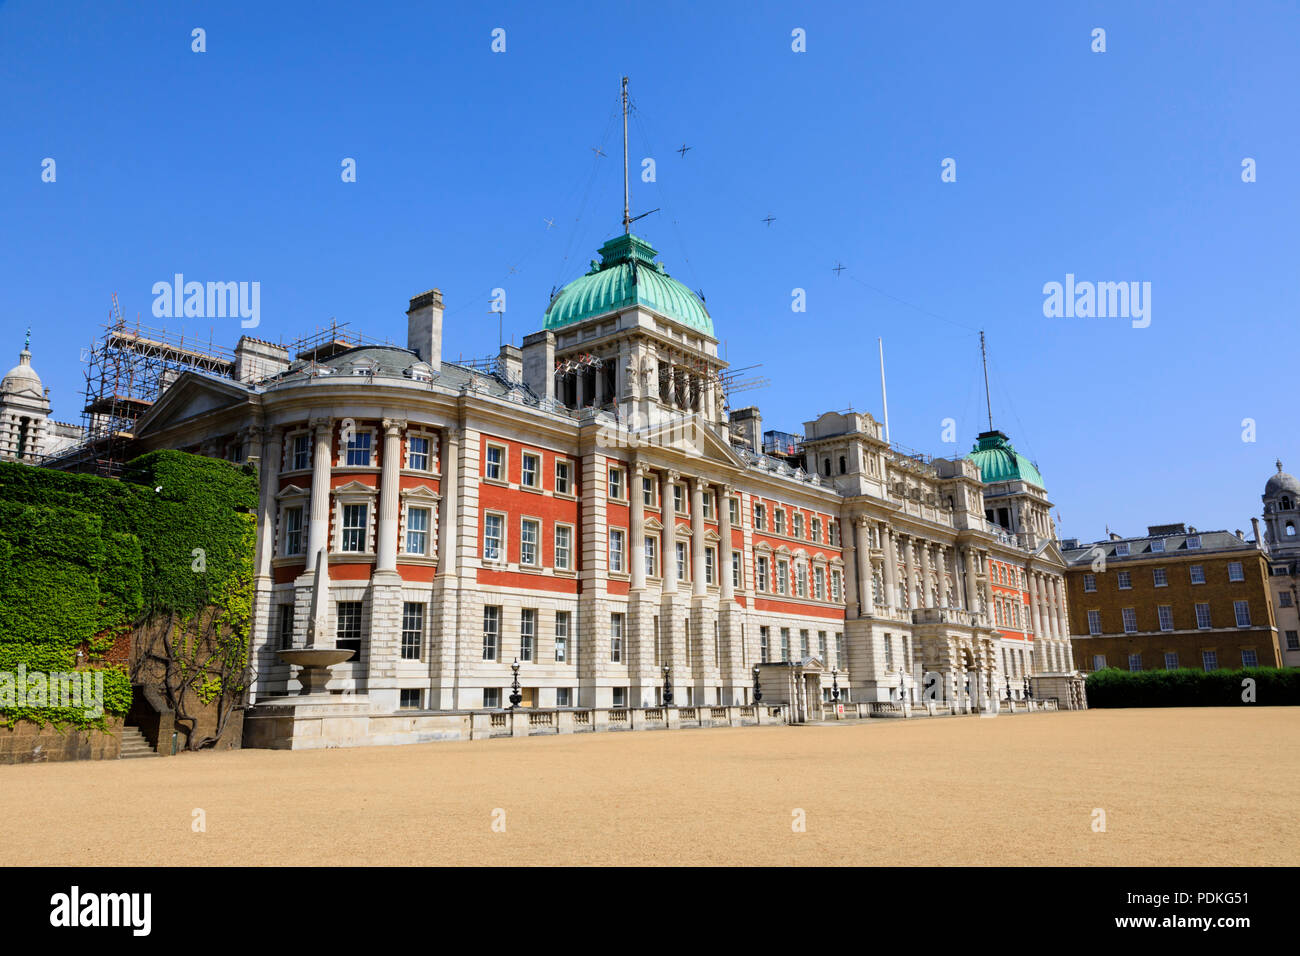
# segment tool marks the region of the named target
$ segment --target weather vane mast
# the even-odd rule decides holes
[[[621,87],[622,117],[623,125],[624,189],[624,210],[623,223],[625,235],[630,232],[630,198],[629,175],[628,140],[628,77],[623,75]]]

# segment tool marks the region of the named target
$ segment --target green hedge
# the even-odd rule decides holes
[[[84,646],[92,666],[120,634],[149,615],[174,612],[188,619],[210,603],[241,610],[227,615],[241,642],[247,637],[247,615],[243,611],[251,584],[252,518],[257,502],[256,480],[250,468],[179,452],[163,450],[129,462],[120,481],[0,462],[0,671],[14,671],[19,663],[31,671],[71,671],[78,667],[77,650]],[[105,667],[106,712],[123,715],[131,703],[130,679],[121,667]],[[11,725],[17,718],[41,722],[104,725],[65,708],[0,712],[0,722]]]
[[[1108,668],[1091,673],[1085,682],[1089,708],[1219,706],[1300,705],[1300,669],[1255,668],[1236,670],[1199,671],[1192,669],[1156,670],[1131,672],[1115,668]],[[1253,680],[1253,703],[1242,698],[1247,691],[1246,679]]]

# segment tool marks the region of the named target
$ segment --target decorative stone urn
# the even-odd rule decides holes
[[[342,649],[327,647],[309,647],[276,651],[281,660],[290,665],[297,665],[301,667],[298,677],[301,685],[300,695],[325,694],[330,677],[330,666],[351,659],[355,652],[350,649]]]

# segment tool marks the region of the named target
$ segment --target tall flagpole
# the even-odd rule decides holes
[[[884,360],[883,351],[883,339],[878,337],[878,342],[880,362],[883,414],[884,422],[886,443],[890,445],[890,435]]]
[[[630,233],[630,200],[628,164],[628,93],[627,89],[628,77],[623,75],[621,98],[622,102],[624,177],[624,191],[625,197],[623,223],[625,234]]]

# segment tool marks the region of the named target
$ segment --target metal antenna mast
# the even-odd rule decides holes
[[[628,162],[628,77],[623,75],[621,91],[623,131],[624,185],[625,198],[623,222],[625,234],[630,233],[630,200]]]
[[[987,360],[984,331],[980,330],[980,341],[986,396],[986,407],[988,412],[989,426],[989,430],[993,431],[993,422],[991,412],[991,401],[989,389],[987,366]]]

